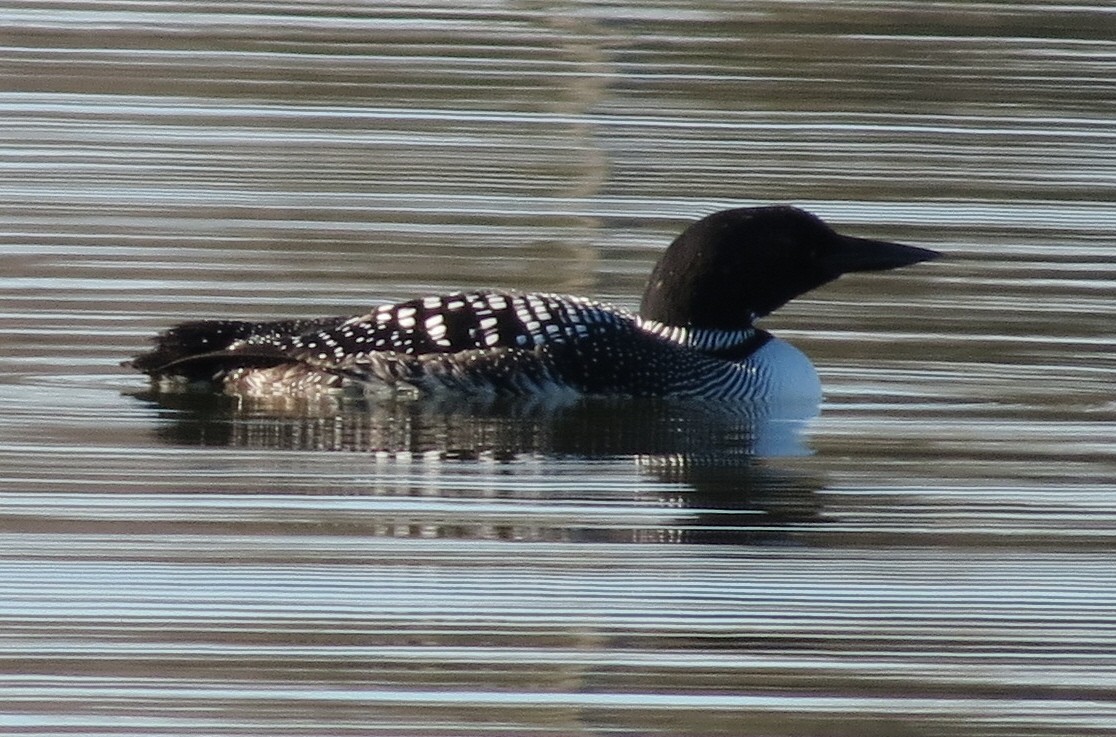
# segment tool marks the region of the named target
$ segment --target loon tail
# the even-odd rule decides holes
[[[246,321],[208,320],[183,323],[160,333],[155,339],[155,346],[152,350],[137,355],[122,364],[153,376],[165,373],[169,368],[186,365],[192,360],[200,360],[227,349],[234,342],[250,337],[254,323]]]
[[[176,383],[219,383],[236,373],[232,388],[244,388],[253,383],[257,392],[271,382],[280,387],[286,381],[299,382],[312,375],[311,385],[336,385],[345,380],[372,387],[379,386],[410,387],[423,393],[437,393],[441,390],[481,391],[500,381],[520,390],[544,386],[549,378],[536,360],[525,360],[528,351],[466,351],[458,355],[458,361],[441,354],[411,355],[394,351],[377,351],[335,360],[323,359],[302,348],[284,347],[284,340],[267,341],[268,337],[299,335],[335,326],[346,318],[260,322],[225,320],[207,320],[182,323],[155,336],[155,347],[121,364],[149,375],[154,380],[170,379]],[[515,368],[526,369],[522,375],[515,375]]]
[[[240,366],[268,367],[291,361],[292,357],[264,343],[254,342],[247,344],[243,341],[262,335],[295,334],[334,325],[340,318],[261,322],[226,320],[207,320],[182,323],[156,336],[154,348],[122,363],[154,378],[175,375],[191,380],[206,380],[222,369]]]

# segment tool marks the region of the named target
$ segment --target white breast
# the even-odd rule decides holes
[[[745,363],[754,368],[762,390],[759,396],[779,404],[799,404],[816,407],[822,400],[822,387],[817,371],[808,357],[793,345],[777,338],[773,338],[746,359]]]

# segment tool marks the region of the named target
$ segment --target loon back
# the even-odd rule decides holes
[[[154,350],[134,358],[129,365],[151,376],[157,386],[203,383],[236,394],[293,394],[347,388],[528,394],[558,390],[584,394],[684,397],[735,400],[763,399],[774,390],[795,391],[776,375],[783,370],[808,394],[816,391],[813,369],[804,355],[787,370],[787,351],[763,350],[774,339],[752,323],[792,298],[850,271],[888,269],[936,257],[935,251],[839,235],[816,217],[791,207],[727,209],[692,224],[672,243],[653,270],[638,315],[581,297],[482,291],[433,296],[380,306],[367,314],[345,317],[264,322],[204,321],[184,323],[159,335]]]

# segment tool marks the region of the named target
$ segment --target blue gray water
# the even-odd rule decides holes
[[[588,2],[164,4],[21,3],[0,8],[0,653],[0,732],[31,735],[610,734],[705,735],[1098,735],[1116,732],[1116,403],[1113,398],[1116,297],[1116,54],[1110,5],[1081,3]],[[158,330],[192,317],[281,317],[357,313],[378,302],[459,288],[502,287],[587,294],[633,309],[654,258],[687,221],[725,206],[794,202],[855,233],[936,248],[948,258],[895,273],[849,277],[790,304],[763,324],[812,355],[827,390],[820,416],[804,426],[671,403],[587,402],[567,407],[525,404],[243,402],[221,397],[155,397],[120,364]]]

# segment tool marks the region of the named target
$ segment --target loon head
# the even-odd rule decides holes
[[[941,254],[931,250],[887,242],[840,235],[818,217],[789,205],[722,210],[689,225],[671,244],[653,270],[643,296],[640,311],[641,318],[669,325],[724,329],[747,327],[755,317],[765,316],[793,298],[851,272],[891,269],[933,259]]]

